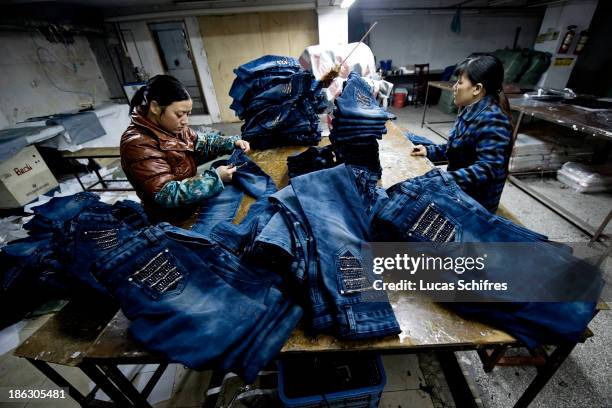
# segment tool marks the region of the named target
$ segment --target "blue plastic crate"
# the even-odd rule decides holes
[[[323,394],[294,397],[288,396],[287,383],[287,366],[288,362],[281,360],[279,363],[279,374],[278,387],[280,400],[284,406],[288,408],[309,408],[320,407],[325,408],[329,407],[356,408],[376,408],[379,404],[382,392],[386,384],[386,376],[382,360],[379,355],[372,355],[371,357],[374,361],[373,367],[375,367],[378,380],[376,384],[366,387],[357,388],[333,392],[327,392]]]

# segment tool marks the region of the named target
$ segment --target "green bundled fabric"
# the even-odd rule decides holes
[[[547,70],[551,62],[551,53],[535,51],[526,49],[530,57],[530,61],[524,73],[522,74],[518,83],[523,86],[535,86],[543,73]]]
[[[438,108],[443,112],[448,114],[452,114],[457,112],[457,108],[454,103],[454,99],[451,91],[443,90],[442,89],[438,104]]]
[[[513,50],[506,48],[507,49],[496,50],[493,54],[500,59],[504,66],[504,82],[517,82],[529,64],[530,61],[529,56],[524,53],[523,50]]]

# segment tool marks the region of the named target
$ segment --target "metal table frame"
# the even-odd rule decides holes
[[[438,88],[444,90],[452,91],[452,87],[453,83],[449,81],[431,81],[427,83],[426,91],[424,109],[421,124],[421,129],[425,125],[427,128],[441,137],[445,140],[448,140],[448,136],[443,133],[430,126],[430,125],[435,124],[454,123],[454,121],[434,121],[430,122],[425,120],[428,107],[428,102],[429,88],[432,87]]]
[[[104,179],[99,172],[94,159],[101,158],[120,158],[120,153],[119,148],[86,148],[73,152],[64,152],[61,156],[65,159],[87,159],[88,163],[87,168],[94,171],[98,179],[99,180],[86,187],[81,180],[78,172],[74,170],[73,174],[84,191],[104,192],[105,191],[133,191],[133,187],[127,188],[111,188],[106,183],[127,182],[130,180],[124,179]],[[101,184],[102,188],[94,188],[94,187]]]
[[[593,243],[603,237],[603,231],[612,219],[612,210],[606,215],[598,227],[594,227],[565,208],[547,197],[514,175],[508,175],[508,181],[555,213],[586,234],[590,237],[590,243]],[[510,105],[511,109],[519,112],[517,120],[514,128],[512,140],[516,141],[520,126],[526,113],[543,120],[553,123],[547,116],[539,114],[528,107],[512,104],[512,99],[510,99]],[[571,123],[562,124],[567,127],[571,127]]]

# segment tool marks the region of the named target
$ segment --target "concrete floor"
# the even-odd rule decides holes
[[[589,326],[596,335],[577,347],[531,406],[560,408],[571,407],[612,407],[612,312],[602,311]],[[453,401],[437,360],[433,354],[424,353],[416,355],[386,355],[383,359],[388,380],[379,406],[391,408],[424,407],[454,407]],[[459,352],[458,359],[478,399],[478,406],[496,408],[510,407],[536,373],[534,368],[499,367],[485,374],[475,352]],[[0,391],[5,387],[38,389],[53,388],[53,384],[24,360],[12,356],[12,350],[46,321],[49,315],[23,321],[0,332]],[[587,242],[588,237],[555,214],[512,185],[507,184],[501,202],[527,227],[547,235],[552,239],[567,242]],[[156,408],[201,406],[205,398],[204,392],[210,379],[210,372],[196,372],[173,363],[162,377],[149,400]],[[572,194],[554,181],[537,179],[528,181],[577,212],[591,223],[595,225],[612,206],[612,197],[603,195],[594,197]],[[428,129],[420,127],[422,108],[405,107],[401,109],[390,109],[398,115],[397,123],[400,128],[428,137],[435,142],[442,143],[443,139]],[[10,403],[0,398],[0,406],[15,407],[77,407],[73,400]],[[75,368],[55,367],[83,392],[92,389],[92,383]],[[143,384],[152,375],[155,365],[122,367],[127,372],[133,373],[135,384]],[[452,116],[443,113],[434,108],[428,110],[428,121],[453,120]],[[239,134],[240,123],[213,125],[226,134]],[[242,384],[238,381],[231,387],[224,387],[222,400],[228,400],[226,396]],[[612,282],[612,262],[609,257],[606,264],[607,281]],[[448,132],[450,125],[438,125],[438,129]],[[609,226],[606,232],[612,233]]]

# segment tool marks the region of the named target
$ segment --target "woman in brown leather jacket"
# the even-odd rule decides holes
[[[191,113],[192,101],[186,89],[176,78],[166,75],[157,75],[149,80],[146,85],[140,88],[130,102],[132,121],[122,136],[120,147],[122,169],[138,195],[151,222],[169,221],[176,224],[183,222],[191,216],[206,198],[216,195],[223,189],[224,183],[230,182],[236,169],[223,166],[196,175],[197,166],[221,155],[231,153],[235,147],[249,152],[249,144],[238,136],[222,137],[217,131],[205,132],[195,131],[188,127],[188,118]]]

